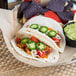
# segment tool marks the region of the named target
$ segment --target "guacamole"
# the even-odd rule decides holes
[[[72,40],[76,40],[76,23],[74,23],[67,25],[64,29],[64,31],[67,37]]]

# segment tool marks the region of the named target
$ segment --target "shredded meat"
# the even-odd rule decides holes
[[[25,50],[30,56],[31,54],[31,50],[27,47],[26,46]]]
[[[60,43],[56,43],[59,48],[61,48]]]
[[[20,48],[24,48],[26,46],[24,44],[18,43],[17,42],[17,46]]]
[[[46,49],[44,50],[46,54],[47,55],[48,55],[52,52],[52,48],[51,48],[47,46],[46,45]]]

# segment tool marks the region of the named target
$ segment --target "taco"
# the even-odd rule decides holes
[[[64,51],[65,46],[66,42],[65,41],[65,37],[63,33],[63,30],[59,23],[58,23],[50,18],[45,17],[41,16],[38,16],[34,17],[29,20],[25,23],[23,28],[28,28],[32,31],[41,33],[43,37],[44,34],[48,39],[50,39],[54,47],[55,46],[59,51],[59,52],[63,53]]]
[[[31,30],[29,29],[31,28],[22,28],[17,34],[14,39],[11,40],[11,43],[14,48],[16,51],[17,52],[21,55],[25,57],[26,58],[28,58],[39,61],[44,62],[56,63],[57,62],[59,58],[59,54],[58,49],[55,48],[55,46],[53,46],[52,42],[48,41],[47,42],[46,36],[42,36],[42,34],[37,33],[39,32],[35,32]]]

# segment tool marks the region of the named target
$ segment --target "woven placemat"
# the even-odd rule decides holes
[[[0,76],[76,76],[76,63],[70,64],[71,65],[61,66],[50,67],[42,68],[37,68],[23,63],[19,61],[11,54],[7,48],[7,47],[3,38],[1,30],[0,31]]]

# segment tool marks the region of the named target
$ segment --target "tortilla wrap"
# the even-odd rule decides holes
[[[24,24],[23,28],[26,28],[28,26],[26,25],[37,24],[41,26],[46,26],[55,30],[56,31],[58,31],[61,37],[60,45],[61,47],[60,49],[53,40],[45,34],[42,33],[42,36],[45,35],[48,43],[50,39],[50,43],[51,41],[53,45],[56,49],[58,49],[59,52],[63,53],[64,52],[65,44],[66,44],[65,37],[63,33],[63,30],[59,23],[50,18],[45,17],[40,15],[41,16],[38,16],[34,17],[29,20]],[[33,30],[36,34],[37,30],[33,29],[29,29],[33,32]],[[40,35],[41,32],[38,31]]]
[[[47,42],[46,36],[42,36],[42,34],[37,33],[39,32],[34,33],[36,32],[31,32],[29,28],[23,28],[17,33],[16,37],[11,40],[11,43],[14,48],[16,51],[17,52],[21,55],[25,57],[26,58],[32,59],[38,61],[45,63],[50,63],[48,62],[52,63],[56,63],[57,62],[59,58],[59,54],[58,49],[57,49],[53,46],[51,42]],[[47,57],[49,58],[36,58],[28,54],[21,49],[17,46],[16,45],[15,38],[18,37],[22,37],[20,38],[25,37],[31,38],[29,37],[34,36],[42,42],[49,46],[53,48],[52,54],[51,52],[49,56]]]

